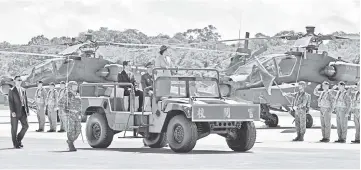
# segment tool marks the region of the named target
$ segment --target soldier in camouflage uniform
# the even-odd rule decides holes
[[[329,142],[330,140],[331,126],[331,118],[332,112],[334,109],[333,105],[333,101],[334,97],[332,93],[332,90],[329,89],[329,83],[326,81],[322,83],[322,91],[319,84],[314,90],[314,95],[319,96],[318,101],[318,105],[320,108],[320,113],[322,137],[324,137],[319,141],[322,142]]]
[[[345,89],[345,83],[341,81],[338,85],[338,89],[337,93],[335,97],[335,110],[336,114],[337,126],[338,140],[334,141],[337,143],[344,143],[346,142],[348,121],[348,116],[351,110],[351,99],[350,95]]]
[[[37,116],[39,124],[39,129],[35,131],[37,132],[42,132],[44,131],[45,123],[45,103],[47,95],[46,89],[42,88],[43,82],[41,81],[38,82],[38,87],[35,93],[34,100],[36,104],[37,112]]]
[[[294,93],[283,93],[284,96],[289,96],[294,98],[292,106],[293,111],[295,111],[295,122],[297,134],[297,137],[292,141],[304,141],[304,135],[306,131],[306,116],[307,104],[309,101],[311,97],[310,94],[306,93],[304,90],[306,86],[306,83],[302,81],[300,81],[299,84],[299,91]]]
[[[63,113],[63,108],[58,108],[58,116],[60,119],[60,130],[57,132],[65,132],[66,127],[65,126],[65,120],[66,122],[65,115]],[[59,102],[64,95],[66,90],[65,86],[66,86],[64,81],[63,81],[61,82],[60,83],[60,88],[59,92],[58,101]],[[57,106],[60,107],[60,105]]]
[[[360,93],[359,89],[360,89],[359,83],[357,83],[357,87],[354,91],[354,92],[351,97],[352,101],[352,108],[351,112],[354,114],[354,121],[356,132],[355,136],[355,140],[350,142],[355,143],[360,143]]]
[[[48,118],[50,125],[50,130],[47,131],[49,132],[56,132],[57,124],[57,114],[56,110],[58,106],[58,93],[56,89],[55,90],[55,85],[54,83],[50,83],[49,88],[50,86],[50,90],[48,91],[46,103],[48,114]]]
[[[67,141],[69,149],[69,151],[76,151],[76,149],[74,145],[74,141],[77,139],[81,132],[81,104],[80,95],[79,97],[76,91],[77,91],[78,85],[75,81],[72,81],[68,83],[68,85],[67,90],[64,97],[60,100],[60,107],[63,108],[63,112],[65,115],[67,123],[66,122],[67,132],[67,136],[68,140]]]

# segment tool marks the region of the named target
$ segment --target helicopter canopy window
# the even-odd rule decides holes
[[[297,61],[297,58],[294,56],[288,55],[290,56],[284,56],[278,57],[276,58],[276,62],[278,66],[278,72],[280,77],[284,76],[288,76],[291,75],[294,69],[295,65]]]
[[[271,75],[276,76],[277,70],[276,72],[276,67],[273,59],[269,59],[271,60],[266,61],[262,64],[264,67]]]
[[[62,65],[64,62],[63,60],[56,60],[52,62],[56,63],[55,64],[56,70],[60,70],[59,69]]]

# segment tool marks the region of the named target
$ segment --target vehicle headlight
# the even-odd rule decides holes
[[[223,97],[226,96],[228,97],[230,95],[231,89],[229,85],[225,84],[221,84],[220,86],[220,90],[221,94]]]

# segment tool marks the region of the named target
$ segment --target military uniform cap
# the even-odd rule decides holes
[[[60,84],[67,84],[63,81],[61,81]]]
[[[73,85],[77,85],[79,84],[75,81],[71,81],[67,84],[70,86]]]
[[[300,80],[299,85],[301,85],[305,87],[307,85],[306,82],[302,81],[301,81]]]
[[[145,64],[145,67],[148,68],[154,64],[151,62],[149,62]]]
[[[48,85],[52,85],[55,86],[55,84],[56,83],[52,82]]]
[[[163,44],[160,48],[160,51],[164,51],[168,49],[168,47],[164,45]]]

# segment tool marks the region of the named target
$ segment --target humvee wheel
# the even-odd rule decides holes
[[[253,122],[243,122],[241,128],[242,129],[235,129],[236,131],[236,138],[234,139],[227,138],[226,141],[230,149],[237,152],[242,152],[250,150],[253,147],[256,140],[256,130],[255,126]]]
[[[169,146],[174,152],[185,153],[190,151],[195,147],[198,137],[197,128],[196,124],[190,121],[183,115],[177,115],[172,118],[169,122],[167,129],[167,134],[166,134]]]
[[[88,121],[86,125],[86,135],[88,143],[91,147],[96,148],[107,148],[112,142],[114,134],[113,132],[108,125],[107,121],[104,115],[102,115],[98,113],[95,113],[90,116]]]
[[[166,133],[162,133],[156,134],[158,133],[153,133],[148,136],[148,137],[143,139],[143,144],[144,142],[145,146],[149,146],[151,148],[162,148],[166,146],[167,142],[167,140]]]
[[[306,114],[306,128],[311,128],[313,125],[313,118],[310,114]]]
[[[277,127],[279,122],[279,119],[277,115],[275,114],[270,114],[270,118],[267,120],[266,120],[265,124],[270,127]]]

